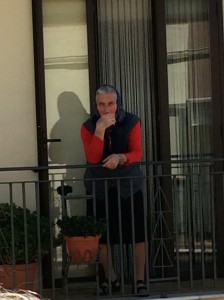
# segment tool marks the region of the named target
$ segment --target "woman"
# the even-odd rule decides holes
[[[119,201],[121,204],[121,215],[122,243],[132,243],[132,231],[131,194],[133,194],[134,206],[134,232],[137,292],[144,295],[147,291],[144,281],[145,253],[145,244],[144,215],[142,188],[142,175],[139,164],[134,164],[142,159],[141,126],[139,118],[134,114],[129,113],[123,110],[120,95],[116,89],[109,85],[103,85],[96,91],[96,98],[94,102],[95,108],[95,114],[82,125],[81,134],[87,161],[91,166],[85,171],[85,184],[88,194],[92,194],[94,188],[96,197],[96,216],[100,218],[108,217],[109,229],[109,244],[119,244],[121,236],[119,234]],[[120,284],[113,267],[111,258],[107,243],[108,238],[105,234],[101,240],[102,255],[101,259],[105,275],[105,281],[101,284],[100,291],[101,296],[109,293],[109,278],[110,278],[112,292],[119,290]],[[93,202],[90,199],[87,204],[87,214],[94,214]],[[105,180],[98,180],[101,178],[108,178],[105,185]],[[108,216],[106,212],[107,201],[108,199]],[[99,165],[94,168],[94,164]],[[90,179],[94,179],[94,184]]]

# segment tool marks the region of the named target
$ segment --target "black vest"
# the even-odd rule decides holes
[[[96,197],[99,198],[105,198],[105,182],[102,180],[98,180],[101,178],[107,178],[107,185],[108,189],[112,186],[120,186],[121,197],[125,198],[130,197],[131,193],[131,184],[133,187],[133,192],[136,192],[142,188],[142,174],[140,168],[140,166],[136,164],[134,164],[127,166],[118,166],[116,169],[112,170],[98,166],[91,165],[87,168],[84,176],[85,180],[85,185],[88,194],[92,194],[93,190],[93,181],[95,185]],[[113,153],[128,153],[128,144],[130,132],[140,119],[136,115],[126,112],[125,116],[121,122],[117,122],[115,126],[113,126],[106,130],[105,135],[105,143],[103,155],[102,160],[109,155]],[[94,117],[87,120],[84,125],[89,131],[95,133],[96,123],[98,119],[95,115]],[[119,181],[115,179],[120,177]],[[94,181],[88,179],[96,179]]]

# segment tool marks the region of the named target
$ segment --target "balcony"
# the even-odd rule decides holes
[[[222,252],[224,242],[220,236],[220,228],[223,224],[220,216],[223,199],[223,185],[224,173],[220,167],[222,160],[190,160],[188,161],[156,162],[141,163],[141,167],[143,172],[144,218],[146,240],[145,244],[146,258],[145,278],[149,291],[149,298],[156,297],[171,297],[177,295],[208,295],[212,293],[218,295],[223,291],[224,263]],[[48,299],[98,299],[97,292],[102,272],[100,261],[94,261],[90,263],[67,264],[68,273],[63,272],[66,261],[67,250],[60,246],[55,248],[54,237],[58,230],[56,222],[63,214],[74,215],[81,215],[86,213],[86,199],[91,197],[85,193],[83,174],[86,166],[73,166],[28,167],[0,168],[0,184],[1,198],[0,203],[8,203],[10,208],[11,241],[6,243],[6,238],[3,233],[4,218],[0,219],[1,224],[0,233],[0,282],[9,275],[5,269],[6,263],[2,254],[6,248],[14,270],[11,288],[21,288],[17,278],[16,260],[17,256],[15,218],[13,203],[21,207],[26,217],[27,209],[35,211],[37,228],[36,233],[33,237],[36,243],[37,255],[37,268],[33,281],[28,267],[29,259],[28,219],[24,216],[22,242],[24,243],[26,272],[23,288],[36,291]],[[121,282],[121,290],[115,294],[100,298],[136,298],[136,287],[131,283],[136,281],[136,263],[134,257],[134,244],[123,244],[121,236],[119,244],[112,247],[112,255],[115,268]],[[40,218],[43,214],[47,215],[49,222],[49,253],[45,256],[42,250],[43,246]],[[102,178],[106,187],[111,181],[115,182],[119,193],[122,183],[122,178]],[[46,180],[33,180],[33,175],[37,172],[47,174]],[[132,178],[130,178],[130,189],[132,192]],[[93,189],[92,199],[97,199]],[[96,185],[97,179],[92,181],[92,185]],[[109,199],[105,191],[105,201]]]

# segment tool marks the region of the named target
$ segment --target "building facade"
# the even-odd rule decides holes
[[[188,260],[189,249],[201,251],[217,253],[217,275],[224,277],[224,243],[222,233],[224,208],[223,201],[222,176],[213,176],[223,172],[223,91],[223,0],[119,0],[115,1],[91,0],[2,0],[0,6],[1,35],[3,39],[1,55],[2,74],[1,79],[1,132],[2,148],[0,156],[2,167],[84,165],[85,161],[80,135],[80,126],[92,112],[92,102],[97,85],[107,83],[115,86],[121,91],[124,108],[139,115],[141,119],[144,150],[144,172],[151,177],[170,174],[169,180],[165,177],[159,182],[151,180],[147,187],[148,211],[151,215],[150,238],[154,244],[152,250],[155,268],[151,270],[151,275],[157,277],[172,277],[175,258],[173,249],[179,244],[184,253],[183,261]],[[83,185],[75,183],[75,178],[82,177],[83,169],[61,169],[60,174],[53,169],[36,173],[28,171],[22,171],[23,180],[72,180],[71,185],[80,193],[84,193]],[[156,214],[158,206],[162,205],[164,223],[168,226],[164,237],[168,240],[161,245],[161,235],[158,244],[156,231],[163,221],[158,221]],[[197,263],[192,268],[192,274],[197,277],[200,272],[210,276],[210,262],[196,257]],[[0,174],[1,181],[21,179],[21,174],[4,172]],[[49,204],[46,200],[46,193],[42,190],[41,209],[43,214],[49,214]],[[168,264],[163,263],[157,255],[157,249],[164,246]],[[85,203],[70,206],[71,212],[85,213]],[[160,190],[160,199],[157,204],[158,192]],[[177,215],[176,224],[172,215]],[[173,232],[178,239],[173,240]],[[162,268],[167,264],[171,268]],[[181,276],[185,277],[185,269]],[[202,271],[200,265],[206,269]]]

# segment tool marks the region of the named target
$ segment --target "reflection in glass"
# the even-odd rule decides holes
[[[171,150],[171,158],[174,160],[180,159],[189,160],[213,158],[212,141],[212,108],[210,68],[210,56],[208,12],[208,1],[166,0],[166,7],[167,62],[168,66],[169,111]],[[209,174],[211,167],[210,163],[189,162],[187,163],[177,163],[172,170],[174,180],[173,185],[177,200],[174,206],[177,217],[176,233],[178,237],[179,251],[185,254],[188,261],[188,251],[191,249],[195,259],[196,266],[201,260],[201,254],[211,250],[211,203],[212,199],[211,194],[211,182]]]

